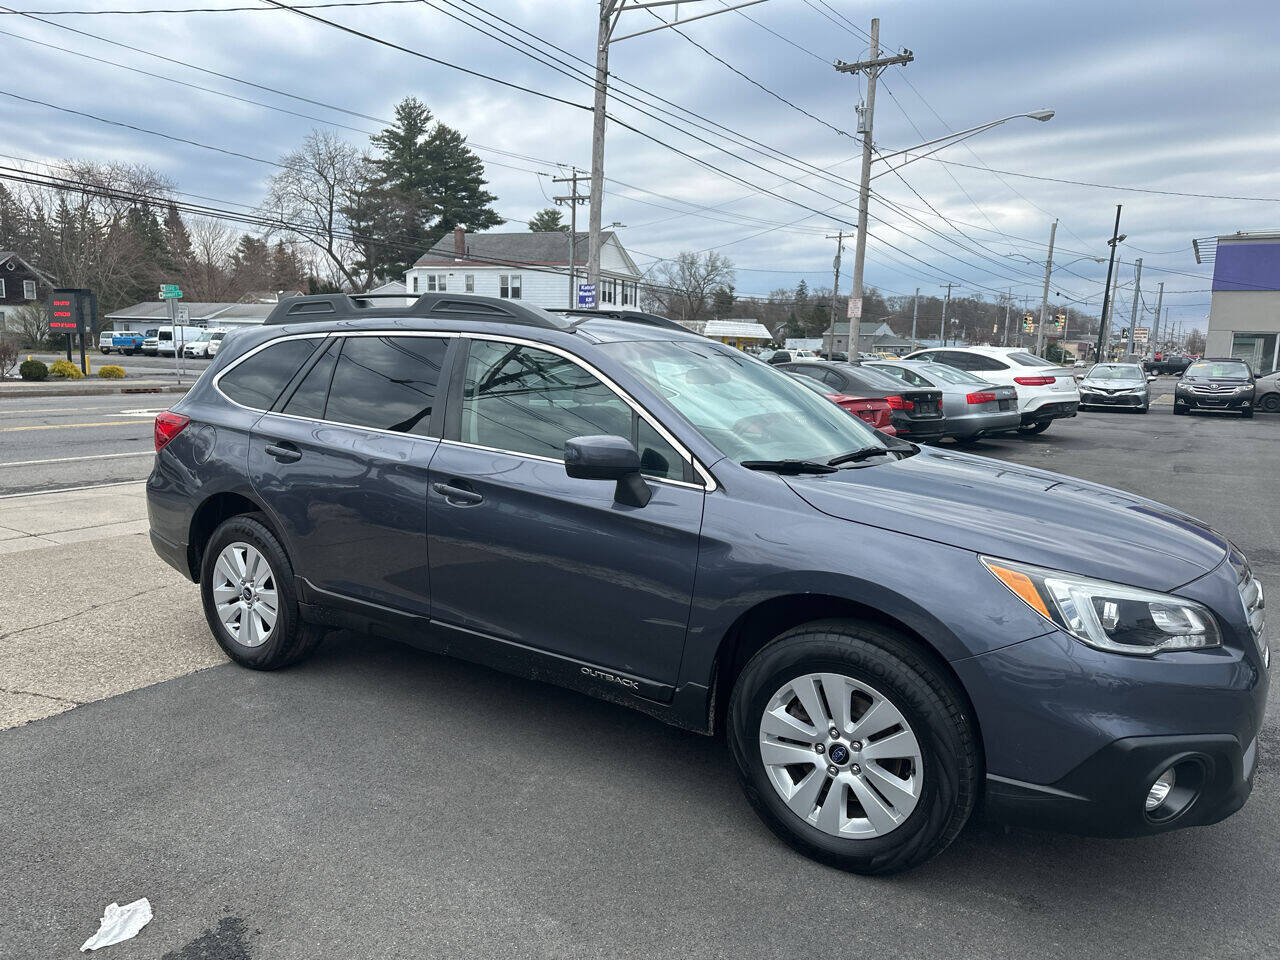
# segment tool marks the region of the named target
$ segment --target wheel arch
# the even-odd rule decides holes
[[[187,545],[187,559],[193,581],[199,583],[204,551],[211,537],[220,524],[231,517],[249,514],[259,515],[261,522],[283,543],[275,523],[265,506],[240,491],[223,491],[207,497],[195,511],[190,522]]]
[[[898,617],[870,604],[833,594],[811,593],[787,593],[762,600],[740,614],[723,636],[715,654],[707,720],[710,733],[723,728],[734,683],[751,657],[787,631],[811,622],[835,619],[857,620],[872,623],[895,631],[911,642],[919,654],[949,682],[962,702],[972,725],[980,756],[983,756],[983,739],[978,716],[966,687],[937,646],[917,628]]]

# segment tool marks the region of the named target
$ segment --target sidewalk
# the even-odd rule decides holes
[[[87,377],[80,380],[57,380],[35,381],[10,380],[0,381],[0,398],[114,395],[124,393],[186,393],[194,381],[195,377],[180,385],[166,380],[144,378],[116,380]]]
[[[0,729],[46,717],[75,707],[225,662],[205,623],[197,589],[155,556],[148,539],[143,482],[134,482],[61,493],[0,497],[0,619]]]

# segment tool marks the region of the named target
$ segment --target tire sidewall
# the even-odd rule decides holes
[[[211,631],[222,649],[231,659],[242,665],[261,668],[277,661],[299,623],[296,592],[291,564],[276,538],[262,522],[250,516],[237,516],[224,521],[215,531],[205,549],[201,566],[201,595],[204,612]],[[278,597],[277,618],[269,639],[258,647],[247,647],[234,639],[218,617],[212,593],[216,562],[225,547],[234,542],[246,542],[259,551],[270,566]]]
[[[891,858],[902,858],[906,867],[927,858],[912,852],[948,842],[941,839],[956,812],[962,743],[950,727],[935,693],[920,675],[908,676],[914,667],[870,641],[848,635],[837,638],[841,648],[836,652],[829,631],[780,640],[761,651],[744,670],[731,700],[727,733],[740,780],[749,800],[774,832],[807,855],[831,865],[862,872],[891,872],[875,866]],[[866,839],[836,838],[802,821],[783,801],[766,772],[759,750],[759,723],[768,702],[785,683],[801,675],[822,672],[842,673],[875,688],[898,708],[910,725],[922,750],[922,792],[914,810],[900,826],[884,836]]]

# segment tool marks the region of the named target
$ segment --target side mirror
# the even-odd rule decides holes
[[[564,462],[567,475],[572,478],[616,481],[615,500],[626,505],[644,507],[653,494],[641,476],[639,455],[629,441],[619,436],[605,435],[593,435],[574,438],[567,441],[564,450]]]

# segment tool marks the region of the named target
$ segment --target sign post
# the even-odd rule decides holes
[[[159,298],[167,303],[171,329],[171,342],[174,348],[175,356],[175,373],[179,386],[182,382],[182,348],[179,344],[179,307],[177,302],[184,294],[176,284],[166,284],[161,285],[159,292]],[[189,316],[188,308],[183,307],[180,312]]]
[[[581,309],[595,309],[597,304],[596,301],[596,284],[592,283],[579,283],[577,286],[577,306]]]

